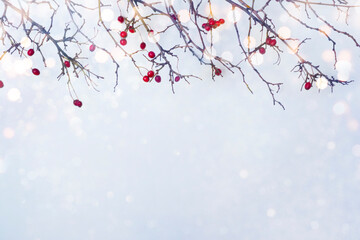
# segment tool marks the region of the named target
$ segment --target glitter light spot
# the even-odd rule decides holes
[[[228,21],[231,23],[235,23],[239,21],[240,21],[242,13],[240,9],[236,8],[233,10],[229,11],[228,15],[227,16]]]
[[[360,144],[357,144],[353,146],[352,150],[352,154],[356,157],[360,157]]]
[[[332,141],[331,141],[327,143],[327,146],[328,150],[334,150],[336,146],[336,143]]]
[[[4,128],[3,132],[3,136],[8,139],[10,139],[14,137],[15,135],[15,133],[13,129],[9,127],[5,128]]]
[[[23,65],[23,61],[19,59],[20,60],[16,60],[14,63],[14,66],[16,66],[16,74],[21,75],[25,73],[27,69],[26,70],[24,63]]]
[[[323,77],[319,78],[316,82],[316,86],[321,90],[325,89],[326,87],[327,89],[328,84],[328,80],[326,78]]]
[[[331,29],[328,25],[324,25],[319,28],[319,29],[324,32],[328,35],[330,35],[332,30]],[[322,33],[320,32],[320,34],[324,34]]]
[[[329,50],[325,50],[322,54],[322,58],[324,61],[329,63],[334,61],[334,55],[333,51]]]
[[[111,22],[110,27],[112,30],[117,31],[121,31],[123,28],[123,23],[122,25],[119,21],[115,20]]]
[[[126,202],[129,203],[133,202],[133,197],[131,195],[127,195],[125,199]]]
[[[189,21],[190,19],[190,14],[188,10],[182,9],[184,10],[180,10],[178,13],[178,15],[179,21],[181,21],[183,23],[185,23]]]
[[[288,27],[284,26],[280,28],[279,27],[278,33],[279,37],[283,39],[286,39],[291,37],[291,31]]]
[[[350,72],[352,67],[352,65],[350,61],[345,60],[341,60],[336,63],[336,67],[337,71],[342,72]]]
[[[221,56],[222,58],[228,61],[233,61],[233,54],[231,52],[227,51],[225,51]]]
[[[21,96],[21,92],[16,88],[12,88],[8,91],[7,96],[8,100],[14,102],[15,102],[19,100],[20,100]]]
[[[359,128],[359,122],[355,119],[350,119],[349,121],[348,119],[347,126],[350,131],[357,131]]]
[[[248,174],[249,175],[247,170],[244,169],[240,170],[239,175],[239,176],[244,179],[248,178]]]
[[[207,34],[207,41],[210,42],[216,43],[219,42],[220,38],[220,35],[218,30],[213,30],[211,33]]]
[[[246,48],[250,48],[250,49],[255,47],[256,45],[256,39],[254,37],[250,36],[246,37],[243,41],[243,43]]]
[[[267,215],[270,219],[271,218],[275,217],[276,213],[276,210],[272,208],[269,208],[267,211]]]
[[[21,46],[25,48],[26,48],[30,47],[31,43],[31,40],[27,37],[23,37],[20,42]]]
[[[264,56],[258,52],[255,53],[250,56],[250,60],[253,64],[254,65],[260,65],[262,64],[264,60]]]
[[[112,199],[114,197],[114,193],[110,191],[109,192],[108,191],[106,195],[108,199]]]
[[[22,60],[22,64],[25,70],[28,70],[32,68],[33,64],[32,60],[30,58],[26,58]]]
[[[102,50],[98,50],[95,55],[95,60],[100,63],[104,63],[108,61],[109,57],[107,53],[106,52]]]
[[[113,20],[114,16],[114,12],[110,9],[104,9],[102,12],[101,17],[102,15],[102,19],[106,22],[109,22]]]
[[[300,43],[298,40],[293,41],[289,42],[290,48],[287,48],[288,52],[288,53],[293,54],[294,54],[298,51],[298,47]]]
[[[335,104],[334,103],[333,110],[334,114],[338,115],[342,115],[346,113],[348,109],[348,105],[347,103],[343,101],[340,101]]]
[[[125,57],[125,54],[123,50],[122,51],[119,47],[115,47],[117,48],[114,48],[111,52],[112,55],[117,62],[118,62],[122,61]]]
[[[160,40],[160,34],[159,34],[156,32],[152,32],[148,34],[148,38],[149,42],[154,43],[159,42]]]
[[[45,62],[47,66],[47,67],[51,68],[55,67],[56,63],[55,59],[51,58],[49,58],[45,60]]]

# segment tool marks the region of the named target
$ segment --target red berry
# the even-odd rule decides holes
[[[159,83],[161,82],[161,76],[157,75],[155,78],[155,81]]]
[[[64,65],[68,68],[70,67],[70,62],[68,61],[64,61]]]
[[[122,31],[120,34],[120,35],[122,38],[126,38],[127,36],[127,32],[126,31]]]
[[[179,82],[180,80],[180,76],[176,76],[175,78],[175,82]]]
[[[206,31],[210,31],[211,29],[211,27],[207,24],[205,27],[205,29]]]
[[[33,68],[32,71],[33,74],[37,76],[40,75],[40,71],[36,68]]]
[[[214,19],[212,18],[210,19],[209,19],[208,23],[211,25],[215,25],[216,23]]]
[[[217,27],[221,25],[222,24],[218,21],[216,21],[216,25]]]
[[[260,47],[259,50],[260,54],[265,54],[266,51],[264,47]]]
[[[4,83],[0,80],[0,88],[3,88],[4,87]],[[156,79],[155,78],[155,80],[156,80]]]
[[[142,50],[146,48],[146,44],[147,43],[143,42],[140,44],[140,47]]]
[[[270,46],[275,46],[277,42],[276,39],[272,39],[270,42]]]
[[[127,44],[127,40],[125,39],[121,39],[120,42],[121,45],[125,46]]]
[[[221,19],[219,20],[220,24],[224,24],[225,22],[225,20],[223,19]]]
[[[89,49],[91,52],[95,51],[95,47],[96,49],[95,45],[91,44],[93,45],[90,45]]]
[[[124,22],[124,17],[123,16],[119,16],[118,19],[119,22],[122,23]]]
[[[272,39],[269,37],[266,39],[266,44],[269,45],[270,45],[270,43]]]
[[[305,89],[308,90],[309,90],[312,86],[311,82],[306,82],[305,85]]]
[[[205,23],[204,23],[202,24],[202,28],[204,28],[208,25]]]
[[[215,71],[215,75],[220,76],[222,72],[221,69],[216,69]]]
[[[134,27],[130,26],[129,28],[129,32],[132,33],[136,32],[135,31]]]
[[[152,71],[148,71],[147,76],[151,78],[152,77],[154,76],[154,71],[150,70]]]
[[[80,107],[78,108],[82,107],[82,102],[79,100],[77,99],[73,101],[73,104],[78,107]]]
[[[155,53],[152,51],[151,50],[148,54],[148,55],[150,58],[154,58],[155,57]]]
[[[149,77],[148,76],[144,76],[143,79],[144,82],[149,82]]]
[[[34,55],[34,49],[29,49],[27,52],[28,56],[30,56]]]

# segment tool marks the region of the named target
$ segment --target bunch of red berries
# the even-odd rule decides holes
[[[127,44],[127,40],[126,39],[128,35],[126,30],[120,32],[120,36],[122,39],[121,38],[120,43],[123,47],[124,46]],[[130,33],[134,33],[135,32],[135,28],[133,26],[129,26],[128,24],[128,28],[127,28]],[[120,16],[119,15],[118,20],[120,23],[124,23],[126,19],[122,16]]]
[[[275,38],[267,37],[266,42],[266,44],[272,46],[272,47],[276,45],[277,42]]]
[[[226,22],[224,21],[226,20],[222,19],[217,20],[217,21],[212,18],[210,18],[207,23],[202,24],[202,28],[206,30],[206,31],[210,31],[211,29],[215,29]]]

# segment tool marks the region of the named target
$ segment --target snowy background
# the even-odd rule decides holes
[[[111,65],[99,63],[97,70],[105,76],[105,80],[97,81],[100,93],[93,90],[80,80],[75,83],[84,105],[81,109],[73,106],[65,85],[65,79],[56,82],[59,68],[42,69],[42,73],[38,78],[26,73],[18,73],[7,65],[19,58],[15,56],[3,60],[0,72],[5,86],[0,92],[0,240],[74,240],[83,239],[106,240],[131,239],[179,239],[306,240],[358,240],[360,235],[360,140],[359,127],[360,115],[359,56],[359,51],[345,41],[339,50],[345,69],[341,74],[357,80],[348,87],[337,86],[332,94],[329,88],[319,92],[314,88],[309,91],[300,91],[301,81],[290,71],[295,63],[292,56],[284,56],[282,66],[273,66],[274,53],[266,55],[262,67],[265,76],[274,81],[280,76],[284,84],[278,97],[286,107],[285,111],[278,106],[274,107],[265,87],[254,74],[249,73],[248,79],[255,93],[251,95],[238,77],[225,72],[223,77],[214,82],[208,77],[210,72],[199,72],[205,76],[203,81],[193,80],[190,85],[182,81],[177,84],[173,95],[168,82],[145,84],[127,61],[121,65],[122,77],[115,94],[113,90],[114,82]],[[318,45],[316,33],[312,45],[317,52],[313,57],[321,62],[331,45]],[[196,64],[185,67],[188,72],[200,71]],[[281,21],[290,28],[294,25],[284,17]],[[353,31],[358,31],[360,26],[353,26]],[[324,67],[331,70],[331,63]]]

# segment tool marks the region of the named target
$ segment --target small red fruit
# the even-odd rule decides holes
[[[120,35],[122,38],[126,38],[127,36],[127,32],[126,31],[122,31],[120,34]]]
[[[312,86],[311,82],[306,82],[305,85],[305,89],[308,90],[309,90]]]
[[[154,76],[154,71],[150,70],[152,71],[148,71],[147,76],[151,78],[152,77]]]
[[[265,48],[264,47],[260,47],[259,50],[260,54],[265,54],[266,52]]]
[[[155,81],[159,83],[161,82],[161,76],[157,75],[155,78]]]
[[[175,78],[175,82],[179,82],[180,80],[180,76],[176,76]]]
[[[223,19],[221,19],[219,20],[220,24],[224,24],[225,22],[225,20]]]
[[[33,74],[37,76],[40,75],[40,71],[36,68],[33,68],[32,71]]]
[[[219,21],[216,21],[216,25],[218,28],[221,24]]]
[[[0,88],[3,88],[4,87],[4,83],[0,80]],[[156,80],[156,79],[155,78],[155,80]]]
[[[135,31],[134,27],[130,26],[129,28],[129,32],[132,33],[136,32]]]
[[[125,46],[127,44],[127,40],[125,39],[121,39],[120,42],[121,45]]]
[[[146,44],[147,43],[143,42],[140,44],[140,47],[143,51],[146,47]]]
[[[122,23],[124,22],[124,17],[123,16],[119,16],[118,19],[119,22]]]
[[[148,54],[148,55],[150,58],[154,58],[155,57],[155,53],[152,51],[151,50]]]
[[[144,76],[143,79],[144,82],[149,82],[149,77],[148,76]]]
[[[205,23],[204,23],[202,24],[202,28],[204,28],[208,25]]]
[[[270,43],[272,39],[269,37],[266,39],[266,44],[269,45],[270,45]]]
[[[79,100],[77,99],[73,101],[73,104],[78,107],[80,107],[78,108],[82,107],[82,102]]]
[[[70,66],[70,62],[69,61],[65,61],[64,64],[68,69]]]
[[[270,46],[275,46],[277,42],[276,39],[272,39],[270,42]]]
[[[33,56],[34,54],[34,49],[29,49],[27,52],[28,56]]]
[[[222,72],[221,69],[216,69],[215,71],[215,75],[220,76]]]
[[[210,31],[211,29],[211,27],[207,24],[205,27],[205,29],[206,31]]]
[[[95,45],[91,44],[93,45],[90,45],[89,49],[91,52],[95,51],[95,47],[96,49]]]
[[[215,25],[216,23],[214,19],[212,18],[210,19],[209,19],[208,23],[211,25]]]

